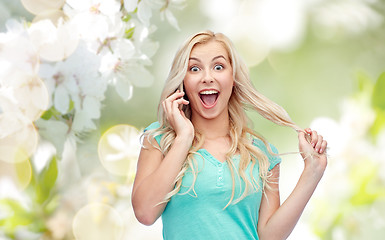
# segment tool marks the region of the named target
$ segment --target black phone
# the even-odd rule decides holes
[[[174,90],[176,91],[179,90],[180,92],[184,92],[184,85],[185,84],[181,83],[178,88],[179,89]],[[181,104],[180,106],[179,104],[179,109],[181,110],[185,110],[184,109],[186,106],[183,104]],[[187,96],[186,93],[185,94],[182,98],[183,98],[188,101],[189,101]]]

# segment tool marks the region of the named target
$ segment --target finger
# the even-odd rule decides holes
[[[303,159],[305,159],[310,155],[311,155],[314,150],[310,143],[311,142],[307,140],[308,136],[310,138],[309,134],[305,131],[302,130],[298,132],[299,146],[299,150]]]
[[[171,102],[175,100],[184,96],[185,94],[184,92],[180,92],[178,89],[176,92],[172,94],[167,98],[166,99],[167,101],[171,101]]]
[[[165,100],[164,103],[167,115],[169,115],[171,112],[171,102],[167,100]]]
[[[165,100],[164,103],[166,115],[166,116],[169,121],[172,113],[172,102],[171,102],[167,100]]]
[[[181,99],[179,99],[172,102],[172,113],[173,115],[178,114],[179,114],[180,110],[179,109],[179,105],[181,101]]]
[[[298,134],[299,143],[302,145],[304,145],[304,144],[308,143],[307,137],[308,135],[307,133],[303,131],[299,131]]]
[[[179,99],[178,99],[174,101],[173,102],[173,103],[177,103],[178,105],[183,104],[184,105],[188,105],[189,103],[190,102],[182,98],[181,98]]]
[[[312,131],[311,134],[311,143],[314,148],[316,144],[318,139],[318,133],[316,131]]]
[[[301,131],[298,131],[298,136],[299,140],[306,138],[305,137],[305,132]]]
[[[181,106],[184,104],[186,104],[186,100],[182,99],[181,97],[180,99],[174,100],[172,103],[172,110],[171,110],[173,114],[179,113],[180,107]]]
[[[182,98],[185,93],[183,92],[179,92],[179,90],[176,91],[176,92],[171,95],[167,98],[165,100],[166,107],[168,108],[168,112],[172,111],[171,110],[172,102],[179,98]]]
[[[320,147],[319,153],[321,154],[325,152],[327,148],[327,141],[325,140],[324,139],[321,145],[321,149]]]
[[[299,132],[303,133],[305,138],[308,143],[311,143],[311,129],[309,128],[305,128],[307,129],[301,130],[301,129],[296,131],[299,133],[301,133]]]
[[[172,103],[172,111],[176,111],[175,107],[176,109],[177,107],[180,111],[181,110],[183,105],[188,105],[189,103],[188,101],[182,98],[181,98],[174,100]],[[177,112],[172,112],[175,113]]]
[[[180,112],[183,118],[186,119],[187,119],[187,118],[183,110],[180,110]]]
[[[316,143],[315,147],[315,151],[318,152],[319,152],[320,148],[321,150],[321,144],[322,146],[323,139],[322,135],[318,135],[317,143]]]
[[[162,102],[163,111],[164,111],[166,115],[167,117],[167,111],[165,103],[165,101]]]

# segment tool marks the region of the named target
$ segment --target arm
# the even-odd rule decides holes
[[[272,176],[270,177],[274,183],[270,185],[272,190],[266,190],[261,203],[260,212],[260,216],[258,226],[258,233],[261,239],[267,239],[271,240],[278,239],[286,239],[290,234],[294,228],[311,196],[323,175],[327,162],[325,151],[327,144],[319,134],[306,128],[306,132],[311,135],[311,143],[308,143],[305,138],[305,133],[301,132],[299,134],[299,146],[301,154],[305,161],[305,167],[296,186],[291,194],[281,206],[280,205],[278,182],[279,174],[279,165],[278,165],[272,169]],[[308,153],[312,153],[313,157],[308,157]]]
[[[172,95],[163,102],[163,107],[170,123],[176,133],[176,137],[167,155],[163,157],[162,153],[151,144],[146,137],[145,137],[138,161],[137,170],[132,193],[132,203],[135,215],[138,221],[146,225],[152,225],[162,213],[167,203],[160,204],[164,199],[167,194],[173,190],[175,183],[175,179],[181,169],[182,165],[186,158],[194,136],[194,129],[191,123],[177,107],[181,104],[189,104],[186,100],[182,99],[183,93],[177,92]],[[157,144],[154,140],[153,144]]]

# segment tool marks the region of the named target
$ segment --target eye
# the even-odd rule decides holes
[[[215,65],[214,69],[216,70],[220,70],[224,69],[223,65],[218,65],[220,64],[216,65]]]
[[[196,66],[194,66],[190,68],[190,71],[195,72],[199,71],[200,69]]]

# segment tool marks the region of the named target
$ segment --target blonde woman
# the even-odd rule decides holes
[[[247,68],[238,55],[229,39],[222,34],[205,31],[197,34],[188,39],[176,54],[172,67],[161,96],[158,115],[158,121],[150,125],[145,131],[132,194],[132,203],[136,217],[142,224],[151,225],[162,215],[163,239],[266,239],[270,240],[287,238],[293,229],[322,176],[327,164],[326,150],[327,144],[320,135],[309,129],[302,130],[291,121],[285,110],[256,91],[250,81]],[[281,160],[276,149],[263,138],[250,129],[245,107],[253,108],[266,118],[277,124],[294,128],[298,132],[299,150],[305,161],[303,172],[295,188],[285,202],[281,206],[279,194],[279,168]]]

